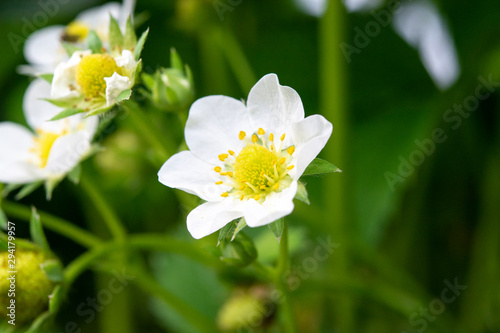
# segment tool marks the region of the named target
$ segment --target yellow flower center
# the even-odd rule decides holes
[[[252,199],[262,203],[267,195],[273,192],[278,192],[290,185],[291,179],[288,173],[295,165],[289,165],[296,147],[292,146],[282,150],[285,133],[280,137],[280,146],[277,150],[274,141],[274,135],[272,132],[269,136],[265,136],[265,132],[261,127],[256,133],[252,135],[250,139],[246,138],[246,133],[241,131],[239,135],[239,139],[248,142],[236,157],[234,151],[230,150],[226,153],[221,154],[217,157],[225,165],[215,167],[214,171],[218,173],[223,178],[215,183],[218,185],[224,185],[232,187],[230,191],[222,193],[221,197],[235,196],[241,200],[248,199]]]
[[[38,158],[36,163],[40,168],[44,168],[47,164],[50,151],[56,139],[63,134],[58,134],[39,130],[37,132],[37,136],[34,141],[34,147],[32,147],[32,152],[35,153]]]
[[[70,42],[76,42],[84,40],[87,36],[87,35],[90,30],[88,26],[81,22],[77,21],[72,22],[66,26],[63,37],[63,40]]]
[[[91,54],[83,57],[78,65],[76,69],[76,81],[83,93],[89,98],[104,96],[106,89],[106,83],[104,78],[112,76],[116,71],[119,75],[119,68],[113,58],[107,54]]]

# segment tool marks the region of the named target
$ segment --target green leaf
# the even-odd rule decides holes
[[[77,47],[73,44],[65,42],[62,42],[61,44],[65,50],[69,57],[71,57],[75,51],[81,51],[81,49]]]
[[[42,74],[38,76],[43,79],[49,83],[52,83],[52,80],[54,75],[52,74]]]
[[[231,239],[231,241],[233,241],[238,233],[242,230],[247,226],[245,218],[241,218],[238,222]]]
[[[52,118],[49,120],[52,121],[58,120],[69,117],[73,115],[85,112],[84,110],[77,108],[67,108],[56,115]]]
[[[32,209],[32,214],[30,222],[30,231],[31,237],[34,243],[44,250],[44,252],[50,253],[50,248],[46,239],[40,219],[40,217],[36,211],[36,210],[33,206]]]
[[[137,38],[134,27],[131,20],[131,17],[129,16],[126,23],[126,27],[124,39],[124,48],[130,50],[134,49],[137,43]]]
[[[52,318],[53,320],[52,314],[48,311],[47,311],[37,317],[33,323],[25,333],[44,333],[49,332],[51,328],[49,328],[52,324]]]
[[[1,207],[0,208],[0,229],[7,230],[8,220],[8,219],[5,213]]]
[[[81,173],[81,165],[79,164],[73,168],[67,175],[68,179],[75,184],[78,184],[80,179]]]
[[[114,17],[110,15],[109,34],[109,36],[110,46],[112,50],[118,49],[119,50],[123,47],[124,39],[123,41],[123,36],[118,23]]]
[[[219,234],[217,246],[218,246],[227,238],[234,233],[234,229],[235,230],[237,226],[237,222],[235,221],[231,221],[231,222],[227,224],[222,228],[220,229]]]
[[[64,288],[60,285],[57,285],[54,289],[52,293],[49,298],[49,310],[51,314],[55,314],[58,312],[65,297],[66,292]]]
[[[134,55],[136,60],[139,60],[141,53],[147,38],[149,31],[149,27],[141,36],[138,41],[134,51]]]
[[[325,160],[318,158],[316,158],[308,165],[304,172],[302,176],[312,175],[316,175],[334,172],[342,172],[340,169],[331,163]]]
[[[0,232],[0,252],[4,252],[8,250],[8,239],[6,234],[1,231]]]
[[[62,282],[64,278],[64,273],[63,268],[59,260],[53,259],[52,259],[45,261],[40,267],[44,272],[49,280],[53,282]]]
[[[268,226],[271,230],[279,242],[280,242],[284,228],[284,218],[281,218],[272,223],[268,224]]]
[[[15,197],[16,200],[20,200],[30,194],[38,188],[43,184],[43,181],[37,181],[39,182],[34,182],[30,184],[26,185],[24,185]]]
[[[50,201],[52,196],[53,191],[57,185],[61,182],[64,177],[59,177],[57,178],[52,178],[45,181],[46,199],[48,201]]]
[[[117,96],[117,100],[116,100],[118,103],[124,100],[128,100],[131,97],[132,91],[131,89],[126,89],[128,90],[124,90]]]
[[[94,30],[90,30],[87,37],[87,43],[88,47],[92,52],[93,53],[101,53],[102,47],[102,43],[99,37],[95,31]]]
[[[2,191],[1,192],[1,196],[4,197],[8,196],[11,192],[23,186],[23,184],[6,184]]]
[[[307,190],[304,184],[305,183],[303,183],[299,181],[298,184],[297,192],[295,196],[295,198],[309,205],[310,203]]]
[[[175,48],[171,48],[171,52],[170,59],[171,67],[176,69],[180,71],[182,74],[184,67],[184,66],[182,61],[180,57]]]

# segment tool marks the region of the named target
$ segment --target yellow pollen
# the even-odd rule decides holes
[[[269,141],[274,141],[274,134],[272,133],[270,133],[269,137]]]
[[[286,160],[286,159],[287,158],[284,157],[280,158],[279,162],[280,164],[284,164]]]
[[[89,31],[90,30],[88,26],[81,22],[77,21],[74,21],[69,24],[66,27],[64,32],[68,41],[73,41],[71,40],[78,41],[83,40],[86,38]]]
[[[221,177],[222,176],[226,176],[227,174],[227,172],[220,172]]]
[[[112,76],[115,72],[120,74],[120,70],[115,61],[109,54],[91,54],[83,57],[76,68],[75,76],[77,84],[80,86],[82,92],[89,98],[104,96],[106,89],[106,83],[104,78]]]
[[[222,169],[221,168],[220,166],[216,166],[214,169],[215,172],[220,173]]]
[[[244,195],[241,195],[240,197],[240,201],[242,201],[244,199]]]
[[[223,162],[229,155],[227,154],[221,154],[218,156],[219,160]]]
[[[239,189],[240,191],[246,188],[246,185],[244,184],[242,184]]]
[[[232,157],[235,153],[235,152],[231,150],[228,150],[228,152]]]
[[[244,147],[235,159],[234,168],[234,178],[242,184],[245,179],[245,182],[257,188],[263,185],[267,185],[268,181],[265,177],[266,174],[270,175],[274,175],[274,170],[273,161],[276,159],[275,154],[268,149],[258,144],[249,144]]]
[[[227,176],[228,176],[232,178],[234,176],[233,172],[229,171],[227,172]]]
[[[281,141],[284,141],[285,137],[285,134],[283,134],[280,138]]]
[[[253,143],[255,143],[259,140],[258,139],[257,135],[253,134],[251,139]]]
[[[259,195],[257,195],[253,198],[257,201],[259,200],[261,196]]]
[[[41,168],[45,168],[47,164],[50,151],[55,141],[61,134],[52,133],[50,132],[40,131],[36,133],[39,135],[35,139],[35,143],[34,152],[36,152],[39,158],[39,164],[38,164]]]
[[[223,181],[218,181],[214,184],[219,185],[223,184]]]
[[[287,150],[288,154],[292,155],[295,151],[295,147],[293,146],[289,147]]]
[[[267,188],[265,187],[267,186],[264,185],[260,186],[261,191],[262,190],[265,190]]]
[[[246,137],[246,133],[244,131],[240,131],[239,134],[239,139],[242,140]]]
[[[258,135],[264,135],[265,133],[265,131],[261,128],[259,128],[258,131]]]
[[[276,190],[278,190],[279,186],[279,183],[277,183],[272,187]]]
[[[226,192],[225,192],[221,194],[221,197],[228,197],[228,193]]]
[[[290,170],[294,168],[294,165],[291,165],[286,168],[289,170]]]

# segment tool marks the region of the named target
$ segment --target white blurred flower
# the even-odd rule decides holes
[[[98,125],[98,117],[91,117],[84,119],[80,114],[57,121],[48,121],[62,110],[42,99],[49,95],[50,85],[42,79],[36,79],[29,86],[24,96],[23,107],[26,120],[34,133],[25,127],[11,122],[0,122],[0,183],[25,184],[43,180],[61,179],[79,163],[90,151],[92,140]]]
[[[120,26],[122,32],[124,32],[127,18],[133,15],[135,0],[124,0],[123,4],[112,2],[93,8],[83,11],[70,23],[66,26],[60,25],[46,27],[39,30],[30,35],[26,41],[24,47],[24,55],[30,66],[20,66],[21,73],[38,75],[41,74],[52,73],[58,64],[63,61],[67,61],[68,57],[66,52],[61,44],[63,41],[85,49],[84,40],[90,30],[94,30],[105,44],[108,42],[110,16],[116,19]]]
[[[69,105],[75,104],[76,106],[90,112],[97,109],[114,105],[117,101],[118,95],[123,91],[133,87],[135,79],[135,72],[139,62],[135,60],[134,55],[128,50],[123,50],[119,56],[114,57],[109,54],[94,54],[89,50],[83,51],[76,51],[68,61],[60,63],[55,70],[51,88],[50,95],[53,100],[68,101]],[[80,106],[80,102],[86,106]]]
[[[198,196],[207,202],[194,209],[187,217],[187,227],[194,238],[200,238],[212,233],[236,218],[245,217],[248,226],[253,227],[265,225],[291,213],[294,207],[293,200],[297,191],[297,182],[307,166],[324,147],[332,132],[332,125],[323,117],[317,114],[304,119],[304,109],[300,98],[296,91],[289,87],[281,86],[275,73],[264,76],[252,89],[246,105],[241,101],[225,96],[210,96],[199,99],[191,107],[185,130],[186,143],[191,150],[181,152],[171,157],[162,167],[158,174],[160,182],[170,187],[177,188]]]

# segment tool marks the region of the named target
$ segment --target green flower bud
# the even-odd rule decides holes
[[[13,269],[9,268],[13,258],[9,259],[9,252],[0,252],[0,317],[7,318],[7,314],[12,312],[6,308],[11,305],[11,299],[15,299],[15,319],[16,325],[20,325],[34,319],[39,315],[48,309],[49,300],[49,296],[54,288],[54,284],[49,279],[40,266],[49,259],[42,253],[18,248],[15,254],[15,269],[16,273],[7,273]]]
[[[249,328],[249,331],[262,325],[266,316],[265,308],[261,299],[252,293],[240,292],[235,294],[229,299],[225,303],[219,311],[217,319],[217,324],[222,331],[234,331],[243,328]]]

